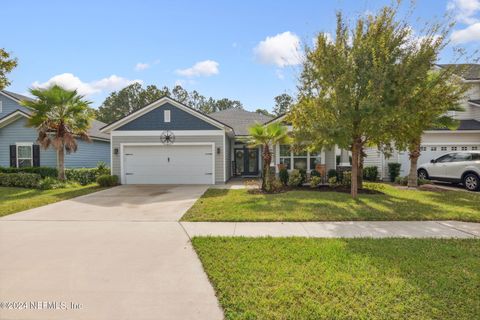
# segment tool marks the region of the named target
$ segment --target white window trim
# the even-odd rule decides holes
[[[19,168],[19,159],[24,160],[29,159],[31,162],[31,166],[33,166],[33,143],[31,142],[17,142],[16,145],[16,167]],[[19,146],[30,146],[31,150],[31,157],[29,158],[20,158],[18,150]]]
[[[166,123],[170,123],[171,121],[171,111],[167,109],[165,110],[164,111],[164,122]]]

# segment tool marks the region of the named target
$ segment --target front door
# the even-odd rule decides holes
[[[258,148],[249,148],[244,147],[244,148],[235,148],[235,174],[245,176],[254,176],[258,175],[258,171],[259,153]]]

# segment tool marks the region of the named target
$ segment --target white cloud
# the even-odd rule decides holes
[[[176,73],[181,76],[188,77],[193,77],[208,76],[215,75],[219,73],[219,63],[215,61],[211,60],[204,60],[206,61],[201,61],[194,64],[192,67],[184,69],[180,69],[176,70]]]
[[[455,16],[457,21],[470,25],[479,22],[479,18],[474,16],[480,11],[480,0],[451,0],[447,5],[447,9],[455,12],[456,14]]]
[[[454,31],[451,36],[452,42],[457,44],[471,42],[476,41],[480,41],[480,22],[473,24],[464,29],[460,30]]]
[[[136,70],[134,71],[141,71],[146,69],[150,67],[151,66],[147,63],[140,63],[140,62],[136,64],[134,69]]]
[[[285,78],[285,76],[282,70],[283,69],[277,69],[275,73],[276,73],[277,78],[281,79],[279,80],[284,80]]]
[[[35,81],[32,85],[32,87],[44,89],[44,88],[48,88],[56,84],[61,86],[69,90],[77,90],[79,94],[86,95],[92,95],[107,90],[112,91],[121,89],[135,82],[142,83],[142,80],[129,80],[125,78],[114,75],[98,80],[90,82],[83,82],[82,80],[71,73],[62,73],[51,78],[47,81],[42,83]]]
[[[281,68],[290,65],[296,65],[301,63],[300,40],[297,35],[289,31],[267,38],[259,43],[254,49],[254,53],[258,62],[266,64],[274,64]]]

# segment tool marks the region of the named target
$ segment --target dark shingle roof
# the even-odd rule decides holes
[[[235,108],[231,108],[224,110],[220,111],[210,114],[209,116],[216,120],[221,122],[233,128],[235,135],[248,135],[248,127],[252,125],[256,122],[263,123],[267,122],[272,119],[272,117],[262,114],[256,112],[252,112],[241,109]]]
[[[480,99],[475,99],[471,100],[468,100],[468,102],[478,105],[480,105]]]
[[[480,80],[480,64],[440,64],[437,66],[444,68],[453,68],[453,72],[466,80]]]
[[[17,100],[28,100],[32,101],[34,100],[30,97],[25,96],[20,94],[5,90],[2,90],[3,93]]]
[[[461,131],[476,130],[480,130],[480,121],[479,121],[471,119],[467,120],[459,120],[459,127],[455,130]],[[438,128],[436,129],[431,129],[434,130],[450,130],[447,128]]]

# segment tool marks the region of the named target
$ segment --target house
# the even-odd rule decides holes
[[[455,130],[444,129],[426,130],[422,136],[421,148],[421,154],[417,164],[425,163],[437,158],[446,153],[458,151],[480,150],[480,64],[439,64],[436,68],[453,68],[454,72],[469,88],[461,104],[465,111],[458,112],[451,112],[452,117],[459,120],[459,127]],[[367,155],[364,161],[364,166],[377,166],[381,179],[388,180],[388,163],[393,162],[401,163],[401,170],[400,175],[404,176],[408,175],[410,168],[410,163],[408,152],[395,151],[391,157],[387,157],[375,148],[369,148],[365,150]]]
[[[0,91],[0,92],[0,166],[5,167],[45,166],[52,167],[56,167],[56,151],[51,148],[45,150],[39,146],[36,142],[38,134],[35,128],[26,127],[28,117],[30,117],[31,111],[19,103],[23,100],[31,100],[31,98],[5,90]],[[77,152],[65,155],[65,167],[69,168],[82,167],[94,167],[101,161],[110,164],[110,144],[109,135],[102,133],[99,129],[105,125],[104,123],[94,120],[88,132],[93,142],[87,142],[78,140],[78,148]]]
[[[280,120],[261,114],[240,109],[230,109],[206,115],[169,97],[164,97],[102,128],[101,132],[110,135],[111,140],[112,174],[119,176],[122,184],[223,184],[233,176],[254,177],[261,174],[262,165],[261,148],[251,148],[248,144],[248,127],[256,123],[266,123]],[[326,150],[312,155],[308,152],[294,153],[288,145],[276,145],[273,151],[273,159],[271,165],[277,168],[277,164],[284,163],[290,168],[314,169],[317,163],[325,164],[327,169],[335,168],[335,150]]]

